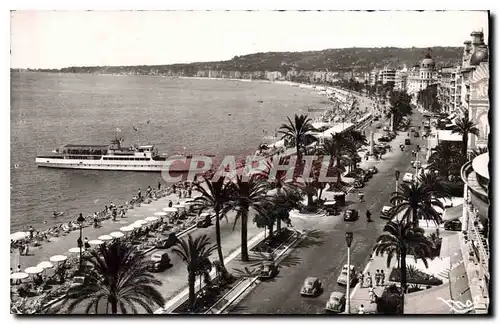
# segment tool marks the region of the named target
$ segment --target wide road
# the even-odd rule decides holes
[[[347,250],[345,240],[345,231],[351,231],[355,234],[351,248],[351,261],[359,270],[363,270],[370,257],[375,240],[381,233],[386,221],[379,218],[379,213],[384,205],[388,205],[390,195],[395,189],[394,170],[400,170],[402,177],[405,172],[415,172],[409,163],[412,159],[411,150],[415,148],[417,143],[424,148],[424,141],[420,138],[411,137],[412,144],[402,152],[398,149],[384,156],[383,161],[377,163],[379,171],[367,184],[363,190],[366,202],[359,204],[356,193],[349,194],[347,200],[348,208],[358,209],[361,217],[358,221],[350,223],[344,222],[339,215],[325,218],[337,218],[336,220],[311,226],[311,234],[297,248],[289,257],[294,260],[294,265],[286,264],[280,268],[280,272],[275,280],[261,283],[234,308],[230,313],[263,314],[322,314],[330,294],[334,291],[341,291],[345,292],[345,288],[338,285],[336,281],[342,267],[347,261]],[[318,277],[323,283],[324,291],[320,296],[313,298],[301,297],[300,290],[304,280],[308,276]],[[401,132],[391,143],[395,149],[407,136],[406,132]],[[412,117],[412,124],[420,124],[422,115],[416,111]],[[367,223],[364,216],[367,209],[371,210],[373,222]]]

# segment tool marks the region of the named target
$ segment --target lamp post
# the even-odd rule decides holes
[[[346,310],[347,314],[350,314],[350,288],[351,280],[350,275],[351,277],[350,260],[350,248],[353,238],[353,233],[351,232],[346,232],[345,235],[346,242],[347,248],[347,265],[348,269],[347,274],[346,297]]]
[[[80,213],[78,218],[77,221],[79,223],[80,227],[80,235],[77,241],[78,246],[80,250],[79,266],[79,270],[81,273],[82,269],[82,250],[83,246],[82,235],[82,230],[85,219],[82,214],[83,213]]]
[[[395,171],[396,188],[396,193],[398,193],[398,182],[400,174],[400,171],[398,170]]]

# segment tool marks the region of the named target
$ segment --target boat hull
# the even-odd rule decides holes
[[[128,161],[117,161],[95,160],[86,160],[64,159],[41,157],[37,157],[35,162],[38,167],[70,169],[98,170],[121,171],[131,171],[154,172],[163,172],[167,171],[172,172],[185,172],[189,171],[190,159],[186,159],[186,163],[180,161],[167,165],[166,161],[136,161],[132,164]]]

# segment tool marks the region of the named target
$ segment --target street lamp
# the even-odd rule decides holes
[[[345,235],[346,242],[347,248],[347,272],[346,303],[346,310],[347,314],[350,314],[350,283],[351,285],[350,277],[351,273],[350,264],[350,249],[353,238],[353,233],[351,232],[346,232]]]
[[[398,193],[398,182],[400,174],[400,171],[398,170],[395,171],[396,188],[396,193]]]
[[[78,224],[79,222],[80,228],[80,235],[77,241],[78,246],[80,250],[79,269],[81,273],[82,270],[82,250],[83,246],[82,235],[82,230],[85,219],[82,214],[83,213],[80,213],[78,218],[77,219]]]

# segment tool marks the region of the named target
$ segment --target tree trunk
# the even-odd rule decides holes
[[[118,305],[117,300],[114,296],[110,296],[109,301],[111,305],[111,310],[112,314],[117,314],[117,309]]]
[[[312,194],[309,192],[307,192],[307,206],[310,206],[308,207],[312,206],[313,202],[313,194]]]
[[[401,253],[401,269],[400,267],[401,273],[401,282],[402,294],[401,299],[402,297],[401,306],[401,314],[404,314],[404,303],[405,299],[404,298],[406,290],[407,282],[406,263],[406,248],[402,246]]]
[[[189,309],[193,309],[195,302],[195,282],[196,278],[194,270],[188,269],[188,275],[189,297]]]
[[[467,161],[468,159],[467,155],[468,141],[468,134],[466,133],[462,135],[462,143],[463,141],[462,154],[463,158]]]
[[[338,173],[337,184],[340,184],[341,180],[341,178],[342,172],[340,162],[341,164],[340,158],[337,158],[336,162],[336,166],[338,170]]]
[[[273,238],[273,224],[271,224],[268,226],[269,234],[269,240],[270,242]]]
[[[215,212],[216,216],[215,227],[216,235],[216,239],[217,251],[219,260],[221,267],[222,272],[224,273],[225,271],[224,259],[222,249],[221,237],[220,222],[220,213],[218,209],[216,209]]]
[[[249,213],[248,208],[244,208],[241,212],[241,259],[244,263],[249,261],[248,253],[247,240],[247,231],[248,211]]]
[[[277,219],[276,225],[277,227],[277,233],[279,234],[281,231],[281,219]]]
[[[413,210],[412,208],[413,220],[413,225],[415,228],[418,227],[419,223],[417,210],[415,207]]]

